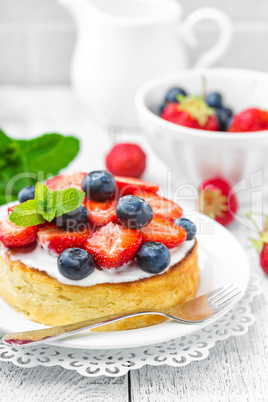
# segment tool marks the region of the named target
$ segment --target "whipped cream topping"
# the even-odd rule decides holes
[[[63,276],[59,271],[57,265],[57,255],[49,252],[38,244],[37,243],[35,248],[29,251],[20,249],[11,251],[3,246],[1,248],[1,252],[2,258],[5,258],[8,252],[9,258],[14,261],[19,260],[27,266],[42,271],[46,272],[49,276],[54,278],[61,283],[68,285],[73,285],[85,287],[103,283],[113,283],[128,282],[148,278],[154,275],[160,275],[167,271],[170,267],[184,258],[189,250],[194,246],[195,241],[194,239],[190,241],[186,241],[179,246],[171,250],[171,261],[169,267],[164,271],[158,274],[152,274],[142,271],[135,260],[132,262],[117,269],[95,269],[93,273],[87,277],[81,280],[71,280]]]

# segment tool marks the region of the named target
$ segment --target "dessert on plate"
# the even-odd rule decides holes
[[[33,321],[48,325],[61,325],[85,320],[106,315],[138,309],[170,308],[179,303],[187,301],[195,296],[199,281],[196,230],[194,223],[182,216],[182,210],[177,204],[157,194],[159,189],[157,185],[137,179],[121,177],[115,177],[106,171],[95,171],[87,174],[79,172],[70,175],[63,174],[32,187],[23,188],[18,196],[19,203],[6,208],[6,216],[0,220],[0,294],[7,303]],[[161,316],[146,316],[136,317],[110,324],[98,330],[121,330],[138,328],[155,324],[165,320]]]

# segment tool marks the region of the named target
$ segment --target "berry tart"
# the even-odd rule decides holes
[[[170,308],[179,303],[190,300],[195,296],[199,282],[199,273],[195,224],[182,216],[182,210],[177,204],[158,195],[158,186],[138,179],[114,176],[105,170],[86,173],[63,174],[49,180],[44,184],[38,183],[33,187],[24,188],[18,195],[19,203],[7,209],[7,215],[0,220],[0,294],[13,308],[27,316],[30,320],[48,325],[60,325],[77,322],[106,315],[138,309]],[[121,330],[138,328],[155,324],[165,320],[161,317],[148,315],[133,318],[108,325],[99,330]]]

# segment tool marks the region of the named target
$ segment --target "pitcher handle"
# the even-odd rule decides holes
[[[195,32],[194,34],[194,29],[197,23],[204,20],[210,20],[215,21],[218,26],[219,30],[219,39],[213,47],[206,51],[200,56],[196,62],[193,67],[208,67],[218,62],[226,52],[231,42],[233,33],[231,21],[227,15],[223,12],[217,9],[211,8],[202,8],[190,14],[185,20],[182,25],[182,32],[185,42],[191,47],[195,47],[198,45],[198,41]]]

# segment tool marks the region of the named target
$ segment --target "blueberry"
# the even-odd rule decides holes
[[[216,116],[219,126],[219,131],[226,131],[228,127],[230,118],[225,108],[214,108]]]
[[[134,229],[140,228],[145,226],[149,224],[153,217],[153,211],[151,206],[143,199],[139,197],[131,195],[127,195],[119,199],[116,208],[116,214],[119,221],[123,226]]]
[[[87,198],[99,201],[104,201],[110,199],[114,195],[116,188],[116,182],[113,175],[108,172],[104,170],[97,171],[93,171],[85,176],[82,182],[82,189],[86,194]]]
[[[161,116],[166,106],[166,103],[163,103],[159,108],[159,115]]]
[[[214,108],[215,107],[221,107],[222,105],[222,97],[219,93],[215,92],[213,93],[208,94],[205,100],[208,105],[209,106]]]
[[[94,259],[91,254],[89,254],[86,250],[78,248],[70,248],[65,250],[58,256],[57,263],[58,269],[61,274],[65,277],[72,280],[80,280],[88,276],[93,273],[95,265],[94,263]]]
[[[137,255],[137,262],[140,268],[144,271],[152,274],[159,273],[166,269],[170,263],[171,257],[169,249],[163,244],[158,242],[148,242],[143,245],[139,248]]]
[[[229,118],[229,119],[233,117],[233,112],[230,108],[223,106],[222,108],[224,109],[227,114]]]
[[[34,199],[35,195],[35,186],[26,186],[28,187],[24,187],[18,194],[18,199],[20,203],[26,202],[27,200]]]
[[[61,229],[69,231],[74,232],[85,229],[89,224],[89,211],[85,208],[86,207],[82,205],[79,207],[71,212],[69,212],[60,216],[56,217],[54,221],[57,227]]]
[[[187,237],[186,240],[191,240],[195,237],[196,233],[196,227],[194,223],[190,220],[185,218],[178,218],[180,219],[175,219],[174,222],[177,225],[184,228],[185,229],[187,233]]]
[[[178,101],[177,96],[180,95],[187,96],[187,94],[185,90],[181,88],[171,88],[166,94],[165,99],[165,103],[168,102],[177,103]]]

